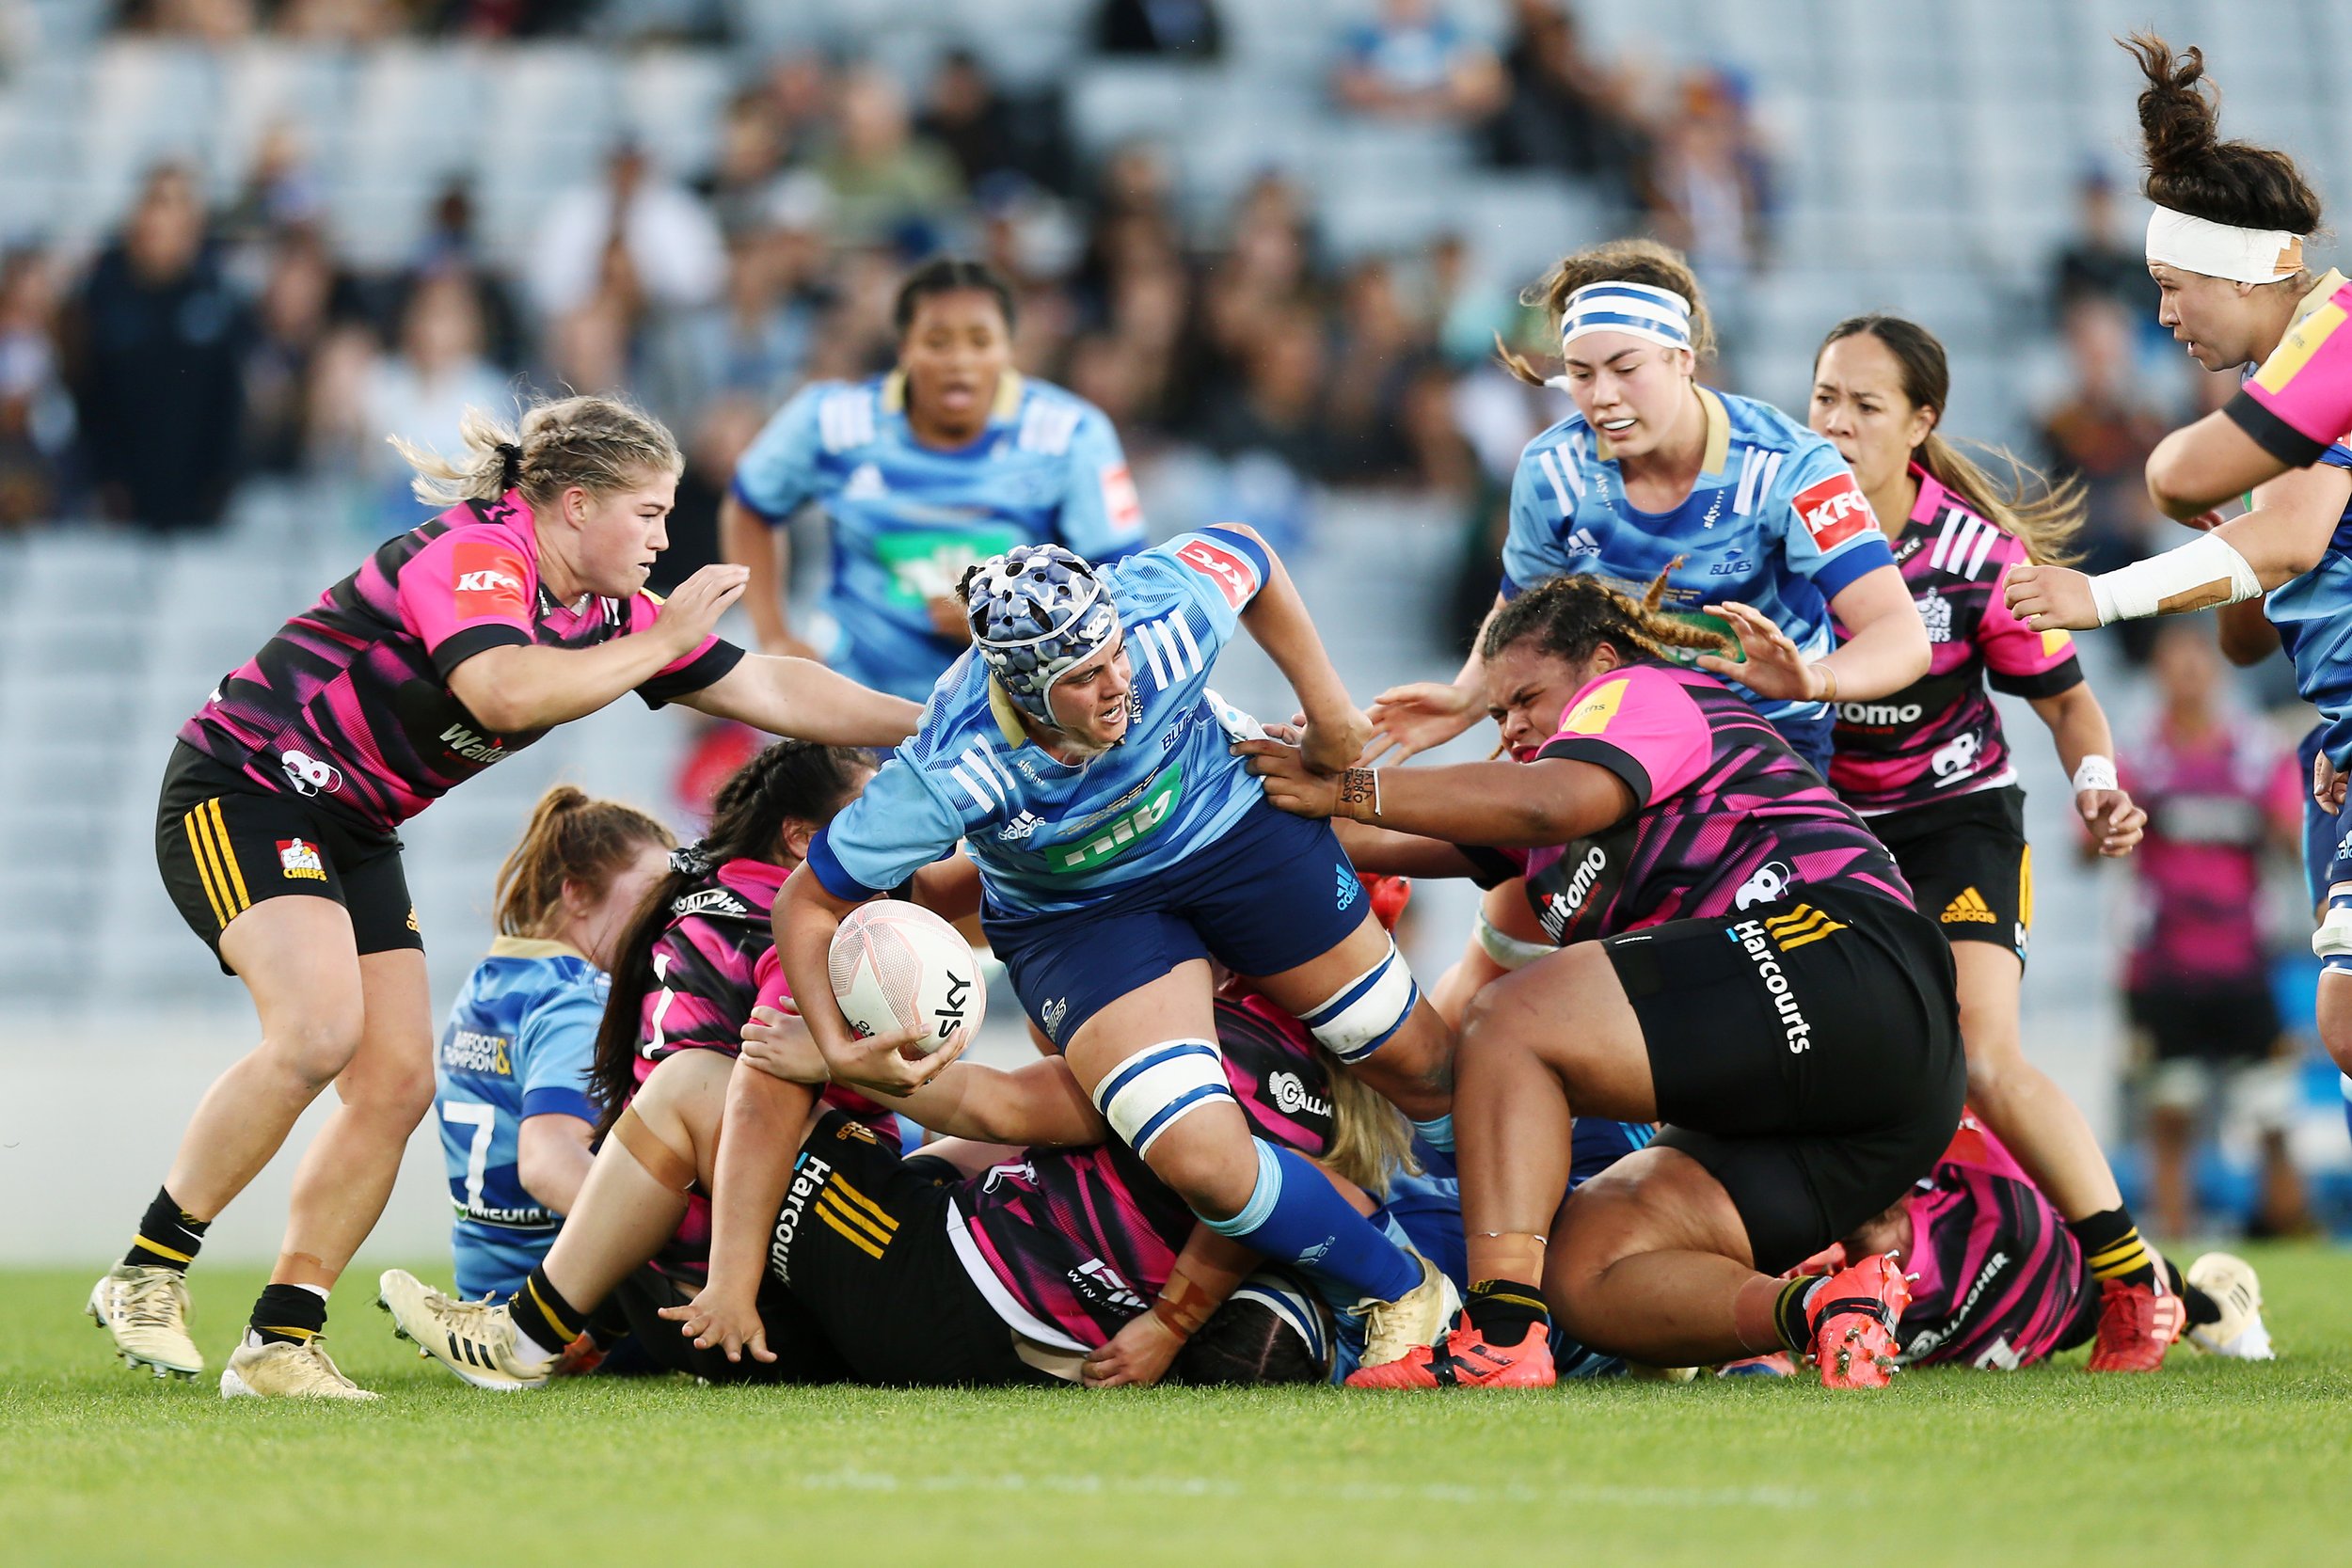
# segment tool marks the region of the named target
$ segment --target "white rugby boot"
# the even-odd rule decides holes
[[[2186,1280],[2211,1296],[2221,1307],[2222,1316],[2216,1323],[2189,1326],[2186,1337],[2195,1348],[2207,1354],[2236,1359],[2271,1360],[2277,1356],[2261,1313],[2262,1301],[2256,1270],[2243,1259],[2215,1251],[2199,1257],[2185,1273]]]
[[[95,1324],[110,1331],[118,1355],[130,1367],[150,1367],[156,1378],[193,1378],[204,1370],[205,1361],[185,1328],[189,1301],[184,1274],[177,1269],[122,1263],[95,1283],[85,1309]]]
[[[377,1307],[392,1315],[397,1337],[414,1341],[422,1352],[474,1386],[505,1393],[544,1386],[561,1357],[533,1357],[522,1347],[507,1304],[500,1300],[463,1301],[427,1286],[405,1270],[393,1269],[380,1276]]]
[[[1416,1253],[1410,1254],[1422,1271],[1421,1283],[1393,1302],[1368,1300],[1358,1305],[1365,1319],[1366,1342],[1360,1367],[1373,1367],[1403,1359],[1416,1348],[1437,1344],[1462,1307],[1462,1300],[1452,1281],[1428,1259]]]
[[[340,1371],[326,1351],[323,1335],[303,1342],[275,1341],[256,1343],[247,1338],[231,1355],[220,1378],[222,1398],[308,1398],[359,1402],[376,1401],[382,1396],[362,1388]]]

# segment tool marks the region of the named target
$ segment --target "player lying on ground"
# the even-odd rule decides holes
[[[803,660],[745,655],[710,633],[741,589],[741,568],[705,567],[664,604],[643,590],[660,550],[683,459],[660,421],[612,400],[590,397],[533,404],[512,432],[469,410],[460,462],[409,451],[420,498],[447,511],[385,545],[230,676],[180,732],[158,802],[157,849],[166,886],[183,918],[253,996],[263,1040],[208,1090],[122,1263],[94,1287],[87,1307],[127,1361],[193,1376],[204,1364],[186,1330],[184,1276],[209,1225],[276,1153],[301,1113],[331,1082],[340,1099],[297,1169],[283,1249],[222,1381],[223,1394],[367,1398],[319,1349],[328,1291],[380,1214],[408,1137],[433,1099],[433,1035],[422,942],[405,879],[396,828],[443,794],[563,722],[590,714],[633,689],[653,706],[673,701],[772,730],[850,744],[892,744],[910,731],[917,710]]]
[[[453,1261],[458,1295],[470,1298],[511,1293],[545,1255],[590,1167],[597,1110],[590,1098],[590,1070],[608,991],[607,974],[635,913],[663,872],[676,841],[666,827],[639,811],[561,784],[541,797],[521,840],[499,870],[496,901],[498,938],[462,987],[443,1031],[436,1061],[437,1103],[453,1204]]]
[[[1899,1202],[1804,1267],[1805,1273],[1834,1273],[1849,1258],[1879,1253],[1899,1256],[1912,1276],[1910,1299],[1898,1326],[1896,1360],[1905,1366],[1953,1364],[2004,1370],[2031,1365],[2093,1338],[2102,1320],[2103,1286],[2074,1230],[1989,1130],[1966,1116],[1933,1171]],[[2186,1337],[2201,1351],[2237,1359],[2266,1360],[2273,1356],[2255,1273],[2243,1259],[2217,1251],[2197,1258],[2185,1275],[2214,1309],[2209,1321],[2191,1321]],[[1725,1371],[1791,1371],[1787,1352],[1726,1367]]]
[[[1454,1299],[1442,1275],[1367,1224],[1303,1157],[1252,1133],[1219,1068],[1213,1029],[1211,958],[1244,976],[1408,1115],[1434,1144],[1450,1146],[1452,1031],[1424,1001],[1329,829],[1276,812],[1228,747],[1227,726],[1255,728],[1211,697],[1204,685],[1217,651],[1246,628],[1288,678],[1304,712],[1303,756],[1314,768],[1338,769],[1355,759],[1367,736],[1279,560],[1248,528],[1216,526],[1098,569],[1057,546],[1025,546],[977,567],[963,583],[976,646],[940,680],[916,737],[898,749],[864,796],[821,833],[776,904],[777,952],[812,1033],[839,1079],[877,1091],[919,1085],[947,1059],[863,1061],[827,986],[827,955],[843,915],[963,842],[987,891],[983,927],[1025,1005],[1118,1135],[1212,1227],[1276,1261],[1311,1264],[1375,1305],[1371,1360],[1389,1360],[1438,1333]]]
[[[1240,745],[1284,810],[1370,824],[1348,836],[1369,869],[1417,875],[1525,877],[1548,935],[1565,947],[1485,988],[1467,1010],[1456,1115],[1471,1293],[1465,1321],[1438,1344],[1351,1380],[1366,1386],[1546,1385],[1554,1374],[1542,1328],[1551,1308],[1578,1340],[1657,1366],[1709,1364],[1778,1345],[1819,1349],[1833,1385],[1883,1384],[1904,1282],[1886,1259],[1867,1259],[1819,1292],[1772,1277],[1883,1210],[1931,1165],[1958,1119],[1965,1083],[1947,946],[1916,911],[1888,853],[1764,720],[1711,675],[1672,663],[1663,648],[1704,635],[1589,578],[1561,578],[1518,596],[1488,624],[1483,648],[1490,705],[1517,761],[1315,776],[1292,747],[1269,740]],[[1573,1113],[1668,1123],[1660,1138],[1566,1198]]]
[[[558,1352],[580,1337],[591,1309],[612,1299],[616,1318],[674,1341],[675,1333],[653,1315],[700,1288],[715,1243],[710,1205],[723,1163],[746,1166],[755,1187],[768,1161],[759,1141],[747,1135],[720,1155],[713,1134],[726,1105],[745,1127],[773,1123],[785,1167],[809,1112],[808,1095],[761,1073],[735,1069],[741,1031],[758,997],[759,965],[773,965],[768,914],[774,893],[803,855],[810,837],[867,783],[874,769],[863,752],[783,741],[757,753],[719,789],[705,839],[678,852],[616,945],[612,985],[597,1036],[590,1089],[608,1132],[580,1194],[580,1208],[599,1212],[598,1234],[624,1233],[615,1266],[568,1225],[512,1298],[537,1345]],[[544,1359],[535,1349],[477,1346],[464,1369],[499,1386]],[[394,1304],[425,1289],[402,1270],[384,1275],[384,1297]],[[827,1093],[840,1107],[896,1128],[886,1113],[840,1090]],[[767,1220],[753,1215],[749,1271],[755,1280]],[[638,1264],[658,1258],[660,1266],[631,1275]],[[680,1195],[698,1180],[701,1193],[689,1200]]]

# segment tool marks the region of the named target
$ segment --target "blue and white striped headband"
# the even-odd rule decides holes
[[[1672,348],[1692,349],[1692,303],[1677,292],[1631,282],[1612,280],[1586,285],[1571,293],[1564,308],[1562,325],[1563,352],[1579,338],[1599,332],[1619,332]]]

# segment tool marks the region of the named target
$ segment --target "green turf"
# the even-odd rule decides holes
[[[2025,1373],[1914,1372],[1885,1393],[1835,1395],[1810,1385],[1759,1381],[1579,1385],[1545,1394],[1362,1397],[1336,1390],[963,1393],[704,1389],[675,1383],[580,1383],[548,1394],[498,1397],[468,1389],[395,1340],[368,1303],[374,1266],[363,1263],[337,1297],[332,1346],[345,1370],[388,1397],[361,1409],[221,1402],[212,1382],[160,1384],[122,1369],[77,1309],[94,1272],[0,1274],[0,1563],[100,1564],[594,1563],[1131,1564],[1428,1562],[1806,1564],[1849,1568],[1942,1563],[2312,1564],[2344,1559],[2352,1514],[2352,1254],[2270,1248],[2256,1251],[2284,1359],[2265,1367],[2180,1354],[2157,1378],[2088,1378],[2075,1357]],[[259,1276],[214,1268],[198,1274],[199,1338],[217,1363]]]

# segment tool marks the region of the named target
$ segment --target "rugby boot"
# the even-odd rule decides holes
[[[2109,1279],[2102,1285],[2102,1303],[2095,1345],[2085,1370],[2093,1372],[2151,1372],[2160,1370],[2168,1348],[2185,1328],[2185,1307],[2179,1297],[2169,1291],[2159,1292],[2153,1286]]]
[[[1546,1327],[1541,1323],[1530,1325],[1518,1345],[1492,1346],[1466,1318],[1434,1345],[1414,1345],[1403,1357],[1377,1365],[1366,1363],[1345,1380],[1347,1386],[1357,1388],[1425,1389],[1447,1387],[1550,1387],[1556,1381],[1556,1371]]]
[[[2202,1353],[2227,1357],[2252,1360],[2275,1360],[2275,1353],[2261,1312],[2262,1302],[2256,1271],[2246,1260],[2230,1254],[2216,1252],[2202,1255],[2191,1264],[2185,1277],[2213,1299],[2221,1309],[2221,1318],[2214,1323],[2189,1326],[2185,1334],[2192,1346]]]
[[[1715,1370],[1721,1377],[1750,1376],[1790,1377],[1797,1370],[1792,1357],[1786,1350],[1724,1363]]]
[[[1896,1327],[1910,1300],[1910,1283],[1892,1253],[1868,1256],[1828,1276],[1816,1293],[1810,1354],[1820,1369],[1823,1386],[1841,1388],[1883,1387],[1896,1369]]]
[[[193,1378],[204,1370],[204,1359],[185,1329],[189,1300],[183,1273],[167,1267],[119,1264],[94,1285],[85,1310],[95,1324],[110,1331],[118,1355],[131,1368],[149,1367],[157,1378]]]
[[[522,1351],[508,1306],[500,1300],[462,1301],[430,1288],[404,1270],[392,1269],[380,1275],[377,1307],[392,1315],[397,1337],[414,1341],[426,1354],[474,1386],[494,1391],[517,1391],[541,1387],[556,1369],[560,1357],[538,1358]]]
[[[382,1396],[362,1388],[340,1371],[327,1354],[321,1336],[303,1341],[243,1342],[231,1355],[220,1378],[222,1398],[307,1398],[372,1402]]]
[[[1428,1348],[1443,1335],[1462,1307],[1461,1297],[1451,1280],[1426,1259],[1413,1253],[1422,1272],[1421,1283],[1392,1303],[1368,1299],[1358,1307],[1365,1318],[1366,1344],[1361,1365],[1368,1368],[1401,1359],[1417,1347]]]

